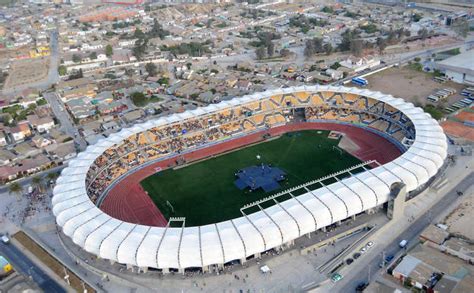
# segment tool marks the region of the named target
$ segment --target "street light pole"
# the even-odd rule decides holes
[[[371,266],[369,264],[368,273],[368,283],[370,283],[371,270]]]

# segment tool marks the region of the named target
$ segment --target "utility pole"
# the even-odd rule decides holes
[[[370,283],[371,270],[371,266],[369,264],[368,273],[368,283]]]

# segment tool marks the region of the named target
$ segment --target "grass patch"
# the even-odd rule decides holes
[[[439,120],[444,116],[441,110],[435,106],[431,105],[432,104],[427,104],[427,105],[423,107],[424,111],[430,114],[434,119]]]
[[[153,175],[143,180],[141,184],[166,218],[173,216],[185,216],[187,226],[203,225],[227,220],[241,216],[239,209],[245,205],[284,189],[292,187],[360,163],[358,159],[345,152],[333,149],[338,144],[337,140],[327,138],[329,131],[310,131],[288,133],[276,139],[244,148],[236,151],[175,170],[169,169]],[[270,164],[283,170],[287,173],[287,179],[281,183],[281,189],[268,193],[260,190],[252,192],[239,190],[234,184],[235,174],[240,169],[261,163]],[[168,200],[171,204],[175,212],[167,204]],[[257,160],[256,155],[260,155],[261,159]]]

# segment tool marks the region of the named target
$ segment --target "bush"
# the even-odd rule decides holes
[[[146,97],[143,93],[139,92],[135,92],[131,94],[131,98],[134,105],[138,107],[142,107],[146,105],[148,102]]]
[[[429,104],[424,107],[423,106],[424,111],[430,114],[434,119],[439,120],[443,117],[443,112],[442,114],[441,110],[436,107],[432,105]]]

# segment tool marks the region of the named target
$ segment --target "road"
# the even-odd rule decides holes
[[[61,126],[60,129],[70,136],[73,137],[76,144],[81,151],[85,149],[87,145],[85,141],[78,133],[76,126],[75,126],[69,113],[65,108],[64,104],[61,100],[59,95],[54,92],[48,92],[43,94],[43,96],[47,101],[51,107],[52,110],[55,116],[59,121]]]
[[[15,270],[27,277],[31,277],[35,283],[37,283],[40,288],[49,293],[56,292],[68,292],[54,280],[47,275],[43,270],[34,263],[25,255],[13,244],[8,244],[0,243],[0,254],[4,256],[13,266]]]
[[[433,219],[433,216],[441,213],[445,210],[455,201],[458,196],[456,192],[457,190],[464,191],[470,187],[474,181],[474,173],[472,173],[451,190],[430,209],[416,220],[394,240],[388,245],[382,248],[386,255],[394,255],[400,252],[399,243],[404,239],[414,243],[419,234],[430,224]],[[376,274],[380,273],[380,269],[379,266],[382,261],[382,255],[377,253],[377,254],[367,255],[365,256],[371,258],[368,266],[358,270],[355,276],[350,276],[350,279],[345,278],[343,282],[337,284],[331,289],[335,292],[354,292],[357,285],[363,282],[367,282],[369,278],[373,279]]]

